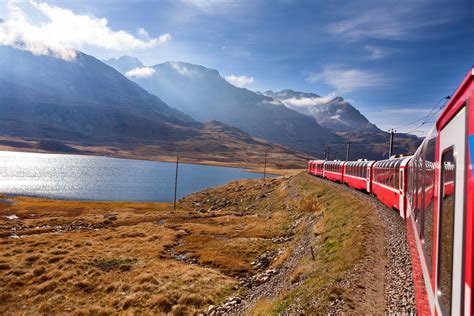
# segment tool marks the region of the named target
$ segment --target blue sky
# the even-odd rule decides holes
[[[53,37],[69,36],[67,43],[102,59],[128,54],[140,58],[147,66],[170,60],[180,60],[218,69],[223,76],[234,75],[251,90],[275,90],[288,88],[325,95],[340,95],[347,99],[372,121],[384,129],[403,125],[406,120],[412,121],[427,114],[438,100],[452,92],[474,62],[474,1],[468,0],[436,1],[421,0],[377,1],[304,1],[282,0],[278,1],[188,0],[158,1],[120,0],[55,0],[33,2],[5,1],[0,4],[0,18],[8,21],[12,6],[21,7],[30,24],[40,25],[53,17],[65,23],[72,20],[70,16],[61,20],[60,11],[52,11],[50,17],[38,12],[38,6],[46,2],[49,6],[42,9],[59,8],[70,10],[77,17],[90,17],[89,31],[106,22],[107,31],[97,33],[107,38],[117,37],[117,43],[99,38],[95,41],[80,39],[76,34],[82,32],[82,19],[78,18],[76,31],[66,28],[64,34],[54,33]],[[429,124],[419,127],[415,124],[399,130],[407,132],[418,128],[420,134],[427,130]],[[131,38],[116,32],[125,31]]]

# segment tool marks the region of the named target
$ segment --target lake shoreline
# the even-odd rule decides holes
[[[230,146],[226,151],[217,151],[211,148],[199,147],[195,145],[176,143],[170,147],[163,144],[145,143],[134,143],[126,144],[118,143],[85,145],[80,143],[51,141],[59,145],[56,147],[41,148],[39,139],[34,139],[9,136],[0,136],[0,151],[8,151],[53,154],[81,155],[128,159],[149,161],[176,162],[176,156],[182,162],[192,164],[239,168],[251,170],[263,168],[265,163],[265,151],[257,151],[253,148],[237,147]],[[305,169],[306,162],[309,158],[308,154],[293,151],[275,144],[268,143],[267,158],[267,168],[276,171],[288,169]]]
[[[29,153],[13,151],[0,151],[0,161],[4,167],[0,172],[0,176],[6,180],[0,184],[0,193],[16,196],[78,201],[168,202],[173,202],[175,175],[175,163],[167,161],[156,161],[88,155],[37,153]],[[244,169],[212,164],[195,164],[189,163],[185,160],[180,163],[178,173],[178,186],[177,195],[178,199],[201,190],[223,185],[237,179],[248,179],[263,178],[263,169]],[[266,171],[266,177],[273,177],[279,174],[293,174],[301,170],[284,170],[282,173],[269,167]]]
[[[171,163],[176,163],[176,156],[159,156],[154,159],[143,157],[128,157],[121,155],[104,155],[100,153],[95,153],[93,152],[89,153],[79,152],[75,153],[55,152],[40,150],[23,150],[19,148],[4,146],[0,146],[0,152],[7,152],[30,153],[41,154],[83,156],[100,157],[130,160],[145,161],[151,161]],[[240,169],[244,172],[260,173],[264,173],[264,168],[256,164],[241,162],[237,161],[233,162],[221,162],[217,161],[196,159],[195,158],[179,157],[179,163],[180,163],[218,167],[224,167]],[[287,175],[294,174],[305,169],[303,168],[299,169],[291,168],[287,168],[267,167],[266,170],[267,175]]]

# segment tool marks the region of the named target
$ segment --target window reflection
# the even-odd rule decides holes
[[[439,251],[438,274],[438,294],[441,305],[447,315],[451,314],[452,290],[453,247],[454,225],[454,194],[455,188],[454,184],[455,166],[453,151],[451,150],[443,154],[441,165],[441,187],[442,195],[440,213]]]

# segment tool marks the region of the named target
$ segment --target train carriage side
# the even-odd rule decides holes
[[[379,200],[390,208],[397,210],[400,214],[401,217],[405,218],[406,194],[406,167],[411,157],[403,157],[401,158],[390,159],[374,162],[372,171],[373,169],[371,193],[375,195]]]
[[[329,180],[336,182],[343,183],[343,178],[344,166],[345,162],[341,161],[325,161],[323,167],[323,177]]]
[[[316,176],[323,177],[323,172],[324,160],[319,160],[315,161],[315,173],[314,173]]]
[[[352,187],[359,190],[363,190],[369,192],[371,191],[371,172],[372,166],[376,161],[350,161],[345,163],[344,168],[344,173],[343,182]]]
[[[474,146],[474,70],[472,69],[452,96],[438,120],[435,127],[426,138],[408,165],[407,222],[407,236],[413,260],[412,264],[418,313],[436,315],[473,315],[473,288],[474,196],[473,162]]]

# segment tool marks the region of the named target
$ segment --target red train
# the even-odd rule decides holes
[[[313,160],[308,162],[308,173],[350,186],[372,194],[388,207],[397,211],[405,220],[407,227],[407,237],[412,256],[412,263],[418,313],[422,315],[473,315],[473,299],[474,209],[474,70],[472,68],[452,97],[431,131],[413,156],[397,158],[380,161],[335,161]]]

